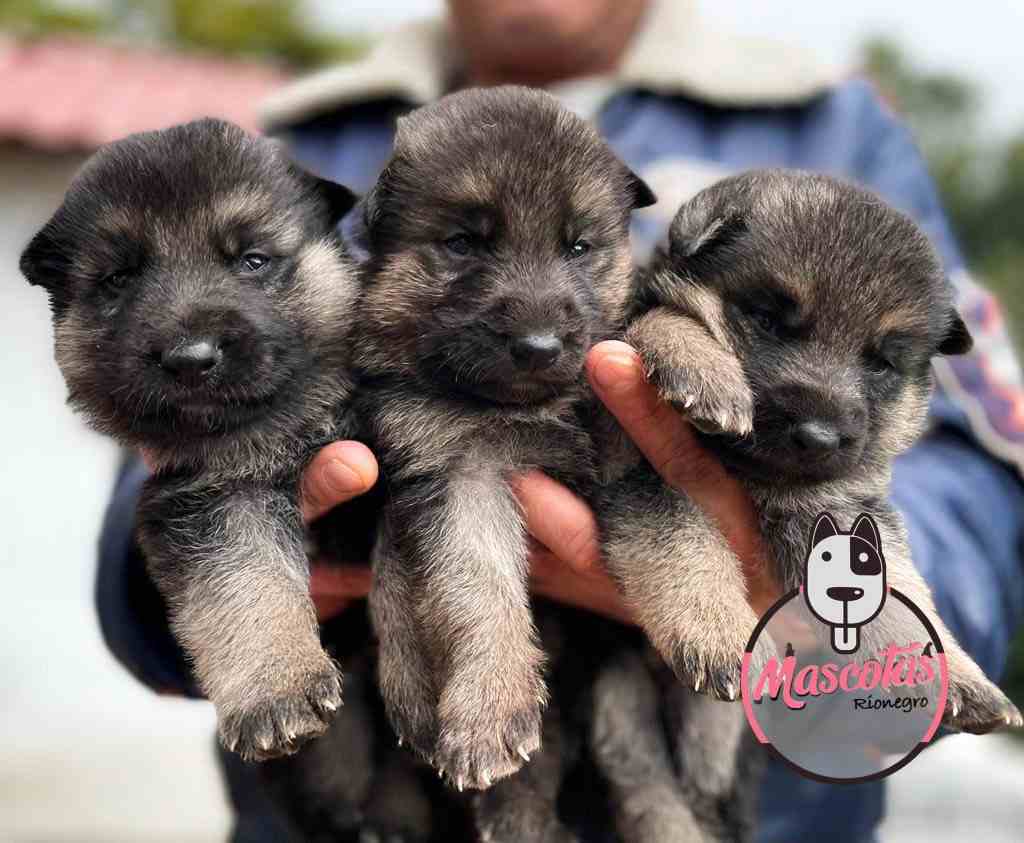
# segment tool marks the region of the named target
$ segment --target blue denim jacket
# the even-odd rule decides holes
[[[1024,399],[1019,386],[1019,374],[992,298],[970,280],[930,178],[907,130],[892,116],[867,83],[852,79],[800,104],[783,107],[720,107],[686,97],[626,88],[606,100],[597,118],[600,129],[621,157],[650,182],[663,199],[653,212],[638,214],[634,234],[641,253],[660,237],[685,193],[718,176],[751,167],[780,166],[822,171],[864,184],[921,223],[942,255],[978,347],[977,353],[955,363],[940,361],[939,388],[932,406],[933,429],[895,465],[891,497],[906,517],[915,562],[934,591],[938,608],[954,634],[990,676],[999,677],[1006,659],[1008,644],[1024,609],[1021,555],[1024,544],[1024,490],[1017,472],[1024,463]],[[131,542],[133,511],[145,469],[130,464],[120,477],[102,536],[97,596],[103,630],[110,648],[142,681],[159,688],[188,689],[187,673]],[[771,765],[763,787],[761,842],[869,841],[884,812],[884,783],[829,785],[803,779],[780,764]],[[391,148],[394,116],[408,105],[390,98],[344,107],[290,128],[287,136],[299,159],[316,171],[362,192],[372,184]]]

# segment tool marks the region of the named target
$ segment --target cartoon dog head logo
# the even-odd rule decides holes
[[[878,528],[872,517],[866,514],[858,515],[849,533],[841,532],[831,514],[823,513],[816,520],[804,569],[804,595],[810,611],[822,622],[832,627],[832,647],[838,653],[853,653],[860,645],[859,629],[878,615],[884,604],[887,594],[885,565]]]

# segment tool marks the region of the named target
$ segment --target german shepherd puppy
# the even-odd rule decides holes
[[[620,331],[634,287],[628,234],[631,211],[654,201],[648,187],[613,154],[594,129],[541,91],[506,87],[461,91],[399,119],[393,155],[365,201],[365,237],[369,259],[354,363],[360,376],[359,412],[383,467],[389,494],[373,560],[375,577],[369,605],[379,644],[379,685],[390,721],[399,736],[459,788],[483,788],[517,770],[540,745],[540,719],[547,697],[527,586],[527,537],[508,480],[511,473],[536,466],[572,484],[592,475],[595,461],[578,405],[585,393],[583,358],[593,343]]]
[[[217,707],[221,742],[248,760],[292,753],[302,742],[323,732],[341,703],[340,674],[321,646],[310,594],[298,489],[299,472],[322,445],[351,434],[348,330],[358,289],[356,274],[335,233],[336,222],[356,201],[347,189],[304,173],[287,159],[280,145],[220,121],[204,120],[164,130],[130,136],[99,150],[74,179],[60,208],[27,247],[20,261],[24,276],[48,291],[52,308],[57,360],[69,388],[69,401],[99,431],[147,453],[156,471],[145,487],[139,510],[139,537],[153,578],[169,606],[172,628],[191,660],[199,686]]]
[[[776,577],[785,591],[798,586],[815,520],[825,510],[847,525],[866,512],[884,532],[888,583],[908,596],[929,616],[946,648],[950,682],[944,724],[975,734],[1022,722],[1019,712],[962,649],[936,612],[928,587],[914,567],[901,518],[887,501],[892,460],[921,434],[932,389],[931,360],[936,355],[963,354],[971,348],[971,337],[956,311],[940,263],[926,237],[911,220],[868,192],[827,177],[786,171],[755,171],[718,182],[682,207],[671,225],[667,247],[659,252],[641,282],[638,309],[625,335],[642,356],[652,385],[694,423],[705,446],[742,480],[753,500]],[[645,465],[603,491],[598,505],[607,562],[650,640],[687,686],[724,700],[738,694],[742,653],[758,619],[747,604],[741,568],[719,531],[684,494],[667,487]],[[699,782],[709,776],[689,768],[705,754],[691,747],[679,764],[686,780]],[[901,639],[879,619],[864,632],[872,644]],[[706,707],[719,719],[721,706]]]

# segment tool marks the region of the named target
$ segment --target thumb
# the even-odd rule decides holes
[[[368,491],[376,482],[378,475],[377,463],[371,451],[363,444],[353,441],[338,441],[325,446],[314,458],[304,471],[300,484],[300,496],[303,514],[307,522],[315,520],[334,507]]]

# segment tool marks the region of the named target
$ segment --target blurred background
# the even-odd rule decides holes
[[[16,259],[30,236],[55,208],[73,171],[95,146],[129,132],[214,113],[255,129],[258,101],[288,80],[315,67],[357,58],[383,28],[443,9],[439,0],[264,1],[145,0],[0,0],[0,364],[6,399],[0,422],[5,441],[0,509],[4,572],[0,594],[0,841],[215,841],[224,839],[229,820],[212,753],[213,713],[207,704],[159,697],[141,687],[112,661],[101,640],[92,605],[95,542],[118,456],[113,445],[90,433],[63,405],[64,388],[53,360],[45,294],[22,283]],[[979,0],[968,5],[864,0],[855,4],[705,0],[700,11],[709,22],[751,34],[774,36],[816,51],[824,59],[870,76],[917,133],[974,272],[1001,295],[1016,337],[1024,336],[1024,87],[1018,83],[1024,4]],[[886,841],[1020,840],[1024,821],[1024,742],[1011,736],[946,738],[890,780],[890,815],[882,831]],[[1024,708],[1024,639],[1019,640],[1005,685]]]

